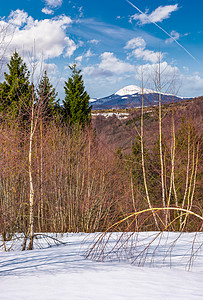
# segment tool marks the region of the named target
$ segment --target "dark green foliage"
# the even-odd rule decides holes
[[[15,51],[9,62],[8,67],[8,73],[4,72],[5,80],[0,86],[0,111],[4,111],[2,112],[7,113],[12,117],[15,118],[19,116],[23,119],[27,118],[28,109],[30,105],[31,101],[32,89],[29,80],[30,75],[26,65],[16,51]]]
[[[82,79],[81,70],[77,70],[76,68],[76,64],[75,63],[72,67],[68,67],[71,69],[72,73],[71,77],[68,80],[68,82],[65,82],[65,100],[63,101],[64,107],[64,117],[65,121],[70,123],[70,125],[75,124],[79,124],[83,126],[83,127],[91,121],[91,108],[93,108],[89,106],[89,102],[90,98],[86,91],[85,90],[84,83]]]
[[[141,149],[141,142],[140,137],[137,137],[133,145],[132,146],[132,154],[133,168],[132,172],[134,181],[137,185],[138,186],[142,185],[143,183],[143,173],[142,166]]]
[[[38,97],[38,101],[41,101],[42,109],[45,117],[49,118],[52,117],[57,117],[57,115],[59,112],[59,100],[56,100],[57,94],[54,89],[52,84],[51,84],[47,75],[47,72],[45,71],[43,76],[39,84],[39,86],[37,90]]]
[[[123,157],[122,150],[119,148],[117,148],[116,153],[115,153],[119,159],[122,159]]]

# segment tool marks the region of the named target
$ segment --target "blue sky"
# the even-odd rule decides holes
[[[82,70],[86,88],[91,97],[103,97],[111,94],[128,84],[140,85],[140,73],[141,65],[144,73],[145,87],[152,88],[152,78],[160,58],[161,60],[161,70],[164,70],[163,80],[177,76],[176,85],[171,92],[176,92],[181,96],[191,97],[203,95],[203,21],[202,17],[203,5],[202,0],[152,0],[131,0],[132,5],[125,0],[17,0],[9,0],[1,2],[0,19],[0,58],[4,55],[4,61],[8,60],[13,51],[17,49],[29,66],[36,62],[35,80],[43,68],[47,69],[49,76],[62,101],[64,94],[64,80],[67,80],[70,73],[68,66],[75,60],[78,66]],[[0,75],[2,80],[3,68]]]

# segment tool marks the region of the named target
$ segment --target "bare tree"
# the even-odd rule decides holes
[[[9,51],[9,47],[12,41],[15,31],[15,29],[9,24],[3,23],[5,22],[0,22],[0,76],[2,71],[2,70],[6,62],[8,57],[7,58],[7,54]]]
[[[32,157],[33,149],[33,141],[37,128],[39,124],[47,103],[48,99],[46,96],[45,100],[43,96],[37,97],[36,90],[34,83],[35,76],[36,70],[38,64],[35,60],[31,65],[32,74],[31,75],[31,94],[30,105],[27,109],[30,116],[30,124],[28,132],[29,140],[28,166],[29,182],[29,224],[28,228],[27,233],[25,237],[23,245],[22,250],[25,250],[28,237],[29,237],[29,241],[28,250],[33,250],[34,228],[34,199],[35,191],[34,193],[33,174],[33,161]],[[41,146],[41,165],[42,163],[42,144]],[[42,170],[41,171],[41,183],[42,181]],[[40,127],[42,131],[42,122]],[[40,168],[42,169],[42,164]],[[42,139],[42,132],[41,137]]]

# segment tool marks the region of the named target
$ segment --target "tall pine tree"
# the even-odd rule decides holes
[[[0,110],[6,113],[8,113],[15,118],[15,117],[20,116],[25,120],[27,114],[30,103],[32,92],[31,83],[30,85],[29,78],[30,74],[25,63],[19,55],[16,50],[11,57],[10,61],[8,65],[8,73],[4,72],[5,80],[0,87]]]
[[[91,108],[92,108],[89,104],[90,97],[85,90],[84,83],[82,78],[81,71],[76,68],[76,64],[74,62],[73,66],[68,67],[71,69],[72,73],[71,77],[68,80],[68,82],[65,82],[65,100],[63,101],[64,107],[64,117],[66,122],[70,122],[71,126],[73,124],[79,124],[83,127],[91,122]]]
[[[39,84],[39,86],[37,90],[38,97],[38,101],[41,101],[43,108],[44,116],[47,117],[56,117],[57,114],[59,110],[59,104],[57,99],[56,101],[57,94],[54,89],[52,84],[50,83],[46,70],[45,70],[44,74]]]

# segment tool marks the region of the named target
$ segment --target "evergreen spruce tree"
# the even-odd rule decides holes
[[[47,117],[56,117],[59,111],[60,106],[59,105],[59,100],[56,100],[57,94],[54,89],[52,84],[51,84],[47,75],[47,72],[45,71],[43,76],[39,84],[39,86],[37,90],[38,97],[38,101],[41,101],[42,103],[44,115]]]
[[[87,124],[91,122],[91,106],[89,106],[89,101],[90,97],[85,90],[84,83],[82,79],[81,70],[77,70],[76,68],[76,64],[72,64],[74,65],[69,67],[71,69],[72,73],[71,77],[68,80],[68,82],[65,82],[65,100],[63,101],[64,107],[64,117],[66,122],[70,122],[71,126],[73,124],[81,124],[83,128],[84,127],[86,123]]]
[[[20,116],[25,120],[31,98],[32,90],[29,80],[30,73],[29,72],[26,65],[23,61],[19,54],[15,51],[10,60],[8,67],[8,73],[4,72],[5,80],[0,87],[0,110],[6,113],[8,113],[14,117]]]

